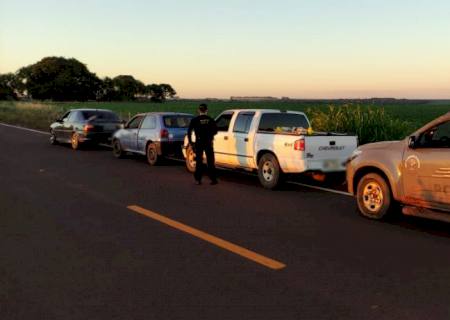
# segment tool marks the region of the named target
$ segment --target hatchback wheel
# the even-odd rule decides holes
[[[155,165],[158,161],[158,155],[157,151],[156,146],[154,143],[150,143],[147,147],[147,154],[146,152],[147,157],[147,161],[151,166]]]
[[[365,217],[372,219],[381,219],[386,217],[390,213],[392,200],[391,197],[391,191],[389,186],[385,179],[379,175],[374,173],[371,173],[364,176],[359,182],[357,188],[357,202],[360,213]]]
[[[112,144],[113,151],[113,155],[117,158],[122,158],[124,154],[124,153],[121,146],[120,141],[117,139],[115,139]]]

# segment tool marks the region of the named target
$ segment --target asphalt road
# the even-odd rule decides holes
[[[355,213],[355,203],[351,197],[290,185],[279,191],[268,191],[258,186],[257,177],[222,171],[219,186],[194,185],[192,176],[179,163],[171,162],[151,168],[140,158],[115,159],[106,148],[74,151],[64,146],[49,146],[46,135],[0,126],[0,319],[365,319],[450,319],[450,230],[448,224],[404,218],[389,222],[373,222],[360,217]],[[283,268],[273,269],[162,222],[128,209],[131,204],[282,263]]]

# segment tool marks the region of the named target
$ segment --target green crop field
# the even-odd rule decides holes
[[[407,100],[389,100],[335,101],[315,100],[304,101],[298,100],[250,102],[242,101],[206,101],[212,116],[218,115],[221,111],[232,108],[261,108],[304,111],[312,121],[314,130],[341,130],[369,135],[365,142],[375,141],[385,139],[397,139],[403,137],[433,119],[445,113],[450,111],[450,100],[413,101]],[[138,102],[29,102],[0,101],[0,122],[14,124],[42,130],[47,130],[50,123],[58,117],[65,111],[72,108],[88,108],[109,109],[117,112],[122,119],[126,120],[137,113],[157,111],[171,111],[195,113],[200,101],[185,101],[181,100],[162,103]],[[330,109],[330,105],[334,105],[336,107]]]

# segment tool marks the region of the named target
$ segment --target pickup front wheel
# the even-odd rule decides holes
[[[371,173],[362,177],[357,186],[357,202],[360,213],[365,217],[378,220],[384,218],[389,214],[391,207],[391,191],[389,186],[385,179],[376,173]]]
[[[267,189],[273,189],[277,187],[281,181],[281,177],[282,173],[277,159],[273,154],[267,153],[260,158],[258,165],[258,174],[259,180],[262,186]]]
[[[194,150],[192,146],[190,144],[186,149],[186,160],[185,158],[186,165],[187,172],[194,173],[196,169],[196,158]]]

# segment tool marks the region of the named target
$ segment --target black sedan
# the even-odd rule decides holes
[[[85,109],[73,109],[64,114],[61,118],[56,120],[50,127],[50,144],[65,143],[70,143],[73,149],[78,149],[81,144],[92,143],[92,144],[105,143],[109,143],[112,135],[116,130],[120,128],[122,123],[118,116],[113,112],[109,110]]]

